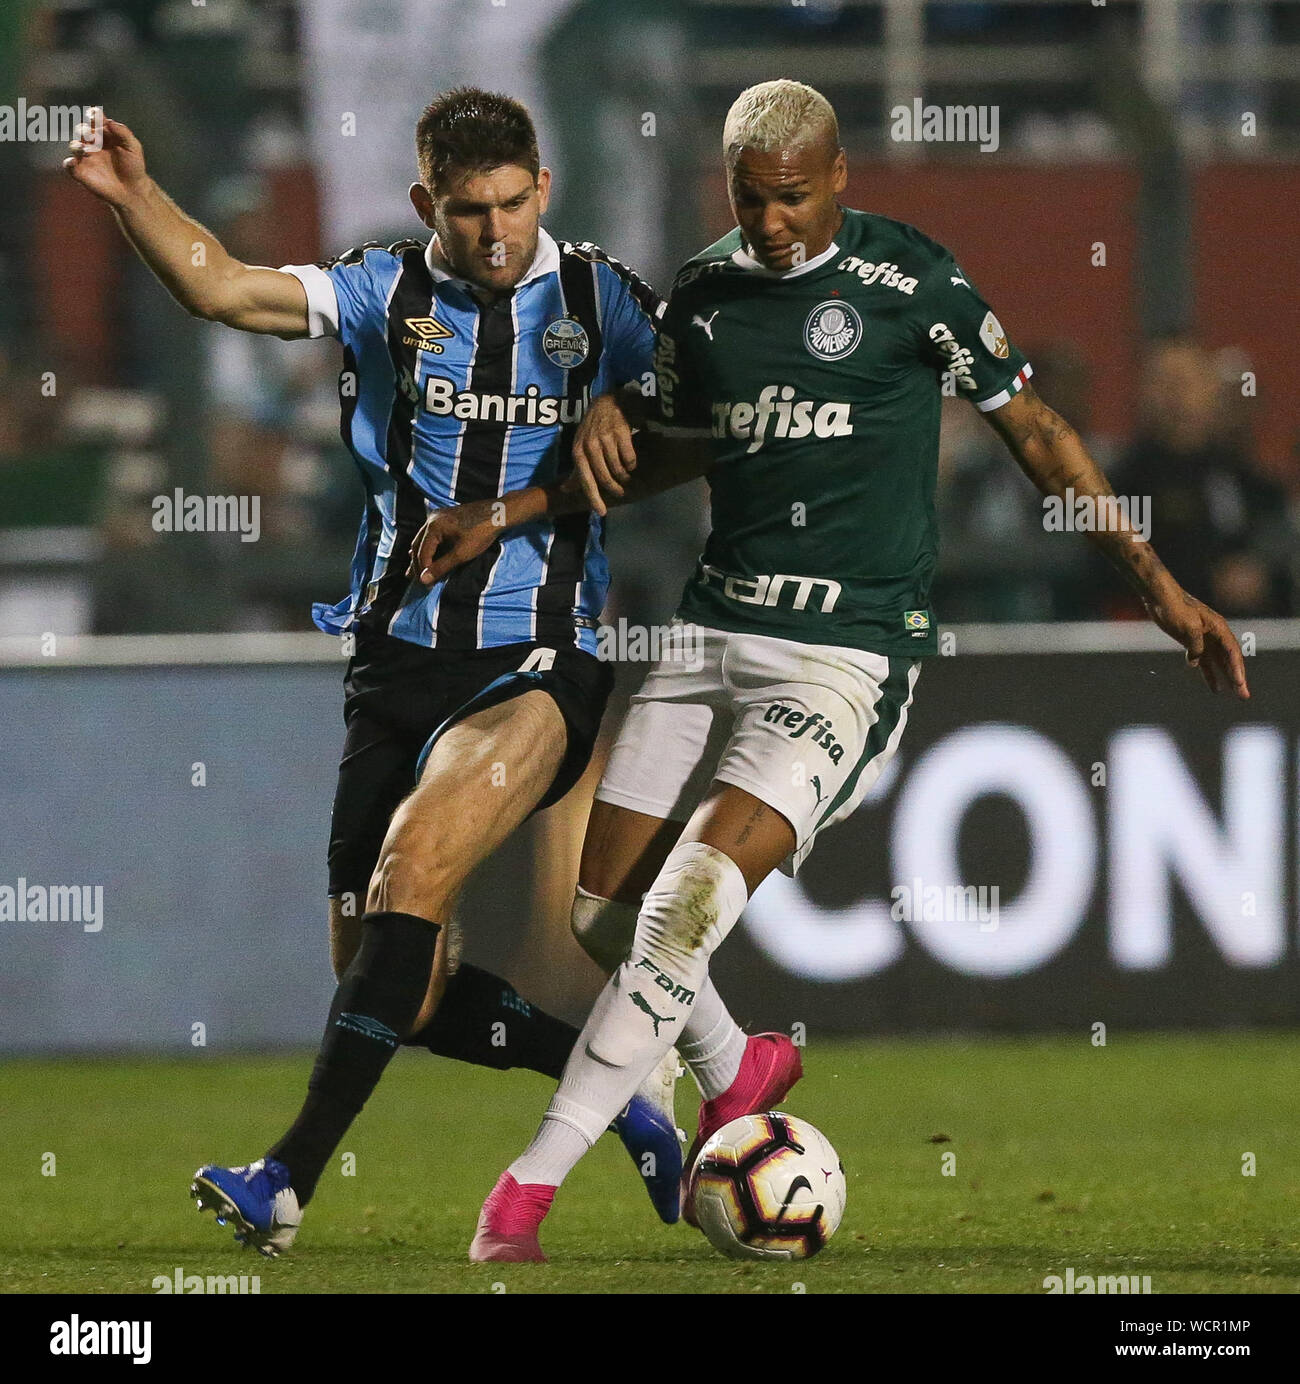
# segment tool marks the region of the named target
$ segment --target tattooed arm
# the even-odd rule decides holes
[[[1243,662],[1236,638],[1222,616],[1185,592],[1118,506],[1110,507],[1116,521],[1112,526],[1098,525],[1087,535],[1137,591],[1154,623],[1186,648],[1188,665],[1199,668],[1213,692],[1229,687],[1241,700],[1249,697]],[[1045,496],[1063,497],[1067,489],[1094,502],[1115,493],[1075,430],[1027,386],[1004,405],[983,415],[1007,446],[1021,468]]]

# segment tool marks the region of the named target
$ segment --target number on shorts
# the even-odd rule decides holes
[[[552,648],[537,648],[530,652],[525,661],[517,671],[524,672],[536,671],[543,672],[552,670],[556,657],[556,651]]]

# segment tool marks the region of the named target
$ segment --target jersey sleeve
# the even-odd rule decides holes
[[[664,310],[664,302],[653,289],[636,275],[616,262],[607,261],[601,271],[601,323],[603,346],[610,375],[616,385],[640,381],[653,370],[657,323]]]
[[[384,295],[364,252],[368,246],[352,250],[335,259],[307,265],[286,265],[280,270],[298,278],[307,293],[309,324],[309,334],[312,338],[330,336],[337,338],[346,345],[355,343],[368,321],[373,321],[377,313],[381,324],[385,313]]]
[[[673,436],[711,436],[711,405],[701,388],[701,379],[698,368],[692,360],[692,343],[688,334],[692,315],[689,295],[678,289],[670,296],[660,322],[654,357],[656,393],[646,421],[647,428]]]
[[[922,358],[942,375],[952,374],[958,396],[968,398],[982,413],[999,408],[1021,390],[1033,371],[1022,352],[1012,343],[997,317],[951,256],[946,254],[924,279],[917,297],[922,316],[919,325],[919,347]]]

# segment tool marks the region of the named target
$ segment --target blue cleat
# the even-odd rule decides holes
[[[287,1167],[277,1161],[263,1158],[246,1166],[230,1168],[205,1164],[196,1171],[189,1191],[200,1212],[213,1208],[219,1226],[232,1221],[236,1228],[235,1238],[238,1243],[255,1248],[266,1257],[275,1257],[290,1247],[301,1223],[302,1213],[295,1193],[290,1185]]]
[[[680,1178],[683,1165],[682,1146],[686,1136],[675,1125],[673,1094],[679,1070],[676,1051],[670,1048],[664,1059],[654,1070],[611,1126],[636,1164],[656,1212],[664,1223],[673,1225],[680,1217]]]

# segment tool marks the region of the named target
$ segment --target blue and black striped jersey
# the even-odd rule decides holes
[[[336,606],[314,606],[313,619],[326,632],[344,632],[358,623],[422,645],[450,649],[483,648],[528,641],[596,650],[596,628],[608,585],[601,519],[586,513],[539,521],[509,532],[482,555],[428,590],[405,576],[410,543],[431,509],[488,498],[561,477],[571,468],[572,436],[592,397],[652,372],[655,326],[663,306],[651,287],[594,245],[558,243],[542,229],[534,263],[510,296],[489,303],[443,264],[432,241],[365,245],[317,266],[286,266],[306,287],[313,336],[337,335],[345,353],[340,383],[342,435],[364,478],[367,500],[353,562],[350,595]]]

